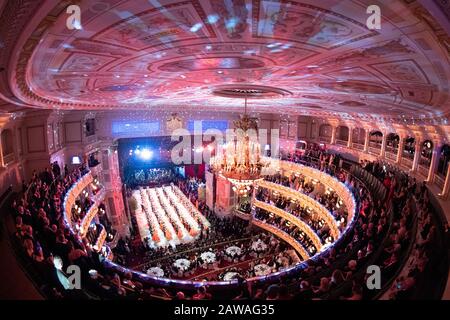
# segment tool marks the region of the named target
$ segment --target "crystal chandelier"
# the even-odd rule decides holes
[[[265,169],[270,166],[270,162],[265,158],[261,157],[261,147],[258,141],[258,127],[256,119],[251,117],[247,114],[247,99],[245,99],[245,111],[238,121],[234,121],[234,132],[233,139],[227,142],[219,148],[216,156],[211,158],[210,164],[214,172],[226,179],[233,185],[232,189],[239,195],[245,195],[251,190],[251,186],[255,182],[262,179],[267,173]]]

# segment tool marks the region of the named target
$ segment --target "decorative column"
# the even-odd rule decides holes
[[[206,205],[207,205],[209,209],[214,210],[215,196],[215,178],[213,173],[208,170],[205,170],[206,198]]]
[[[438,194],[438,196],[444,199],[445,199],[448,197],[450,186],[450,164],[447,169],[447,172],[445,180],[444,186],[441,193]]]
[[[97,175],[100,182],[103,186],[105,190],[105,195],[104,202],[107,208],[107,215],[115,230],[122,236],[128,236],[132,228],[130,207],[124,193],[125,185],[121,182],[118,154],[118,146],[111,141],[106,141],[105,139],[99,147],[99,158],[100,164],[90,169],[93,174]]]
[[[216,175],[216,201],[215,205],[214,210],[216,214],[222,217],[227,216],[232,212],[234,208],[235,198],[236,198],[231,184],[228,180],[224,178],[219,175]]]
[[[415,146],[415,151],[414,156],[413,163],[412,167],[411,172],[413,172],[417,171],[419,163],[420,155],[421,153],[422,143],[421,139],[417,138],[416,137]]]
[[[352,148],[353,139],[352,135],[353,137],[353,129],[354,129],[353,127],[349,127],[349,133],[347,145],[348,148]]]
[[[6,113],[7,114],[4,114],[0,115],[0,138],[3,131],[3,129],[10,120],[10,115]],[[4,168],[5,166],[3,155],[3,152],[1,138],[0,141],[0,168]],[[14,144],[15,146],[15,141]]]
[[[442,143],[433,141],[434,148],[433,148],[431,161],[426,182],[430,184],[434,182],[434,177],[438,162],[442,146]]]
[[[3,152],[1,140],[0,138],[0,166],[2,169],[5,165],[4,166]],[[0,132],[0,137],[1,135],[1,130]]]
[[[396,163],[399,165],[401,165],[402,160],[403,156],[403,153],[404,145],[406,137],[404,135],[400,135],[399,138],[399,143],[397,152]]]
[[[333,146],[336,142],[336,136],[337,130],[337,126],[334,126],[333,124],[332,129],[331,142],[330,142]]]
[[[382,142],[380,156],[382,158],[386,157],[385,156],[387,140],[387,133],[385,132],[383,132]]]
[[[364,148],[364,152],[367,153],[369,149],[370,135],[370,130],[369,128],[365,128],[365,137]]]

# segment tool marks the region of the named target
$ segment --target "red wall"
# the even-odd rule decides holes
[[[205,166],[205,164],[199,164],[201,165],[194,164],[192,165],[185,165],[185,171],[186,177],[191,177],[204,178]]]

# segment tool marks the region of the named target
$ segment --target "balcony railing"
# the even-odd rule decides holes
[[[335,239],[339,237],[340,233],[337,222],[331,213],[322,205],[318,202],[309,197],[309,196],[298,191],[281,185],[266,181],[260,181],[257,186],[264,188],[274,191],[278,192],[278,193],[291,199],[294,199],[310,208],[314,212],[322,219],[323,219],[330,229],[330,233]],[[260,201],[255,200],[255,204],[257,204],[256,202],[260,203]],[[267,211],[271,211],[266,208],[262,208]],[[294,221],[290,221],[292,222],[297,225]]]
[[[385,157],[393,161],[396,161],[397,157],[398,156],[394,153],[390,152],[386,152],[385,155]]]
[[[407,158],[402,158],[402,166],[406,167],[407,169],[411,169],[412,167],[413,161],[411,159]]]
[[[289,221],[305,233],[312,242],[319,252],[323,246],[322,242],[317,234],[307,223],[303,221],[299,218],[279,208],[261,201],[254,200],[254,205],[259,208],[276,215],[284,219],[285,220]]]
[[[414,153],[411,153],[405,150],[403,150],[403,154],[402,155],[403,159],[409,159],[413,160],[414,158]]]
[[[13,153],[9,153],[11,154],[5,155],[3,157],[3,161],[5,165],[8,164],[9,164],[15,161],[15,154]]]
[[[404,149],[402,152],[402,156],[400,166],[402,170],[407,171],[411,170],[413,165],[414,157],[414,153],[409,152],[408,150]],[[420,161],[417,168],[417,172],[424,180],[428,177],[430,165],[430,160],[425,158],[426,157],[421,157]],[[391,162],[396,162],[398,153],[399,152],[398,148],[386,145],[385,158]],[[381,144],[376,142],[369,142],[368,153],[376,156],[380,156],[381,152]],[[441,173],[435,173],[433,182],[435,186],[442,190],[445,184],[445,176]],[[361,151],[365,149],[363,144],[353,142],[350,149],[357,150]],[[336,144],[343,145],[345,141],[341,140],[336,140]],[[319,139],[323,139],[326,137],[319,137]]]
[[[356,143],[352,143],[352,148],[360,150],[364,150],[364,144]]]
[[[296,240],[288,234],[272,225],[264,222],[258,219],[253,219],[252,222],[255,225],[275,235],[279,238],[290,244],[295,250],[299,253],[303,260],[307,260],[310,256],[303,246]]]
[[[235,211],[234,209],[234,215],[244,220],[250,220],[251,216],[251,214],[245,213],[241,211],[236,209]]]
[[[445,177],[440,175],[441,174],[435,174],[434,181],[437,186],[442,190],[444,187],[445,181]]]
[[[331,143],[331,137],[325,137],[319,136],[318,138],[319,142],[325,143],[329,143],[327,144]]]
[[[331,176],[326,173],[314,168],[300,164],[287,161],[280,161],[280,165],[282,169],[284,174],[299,173],[312,178],[316,179],[326,186],[334,191],[344,203],[348,211],[348,221],[351,221],[355,215],[356,207],[356,203],[354,198],[350,190],[341,182],[335,178]]]
[[[64,206],[66,222],[70,225],[70,229],[73,227],[72,222],[72,208],[74,205],[76,200],[81,193],[93,180],[92,176],[89,172],[80,178],[68,191],[65,197],[64,202]]]
[[[368,150],[370,154],[377,155],[377,156],[380,155],[381,151],[381,148],[376,148],[369,146]]]
[[[399,149],[391,146],[386,146],[386,153],[397,154],[398,150]]]
[[[424,177],[426,178],[428,175],[429,169],[430,168],[422,165],[419,165],[418,168],[418,173]]]

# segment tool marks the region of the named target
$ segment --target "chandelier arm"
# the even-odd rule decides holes
[[[244,97],[245,101],[244,108],[244,115],[247,115],[247,97]]]
[[[242,137],[238,136],[236,141],[232,140],[225,145],[225,151],[229,150],[230,152],[227,157],[227,151],[222,155],[217,155],[211,159],[211,163],[213,171],[229,181],[233,186],[233,190],[239,194],[245,194],[251,189],[250,186],[262,179],[266,175],[263,171],[270,166],[270,162],[262,161],[260,154],[261,147],[259,143],[250,139],[249,130],[258,130],[258,126],[256,120],[248,116],[247,111],[247,95],[244,98],[244,114],[239,120],[235,121],[235,133],[237,129],[242,130]],[[254,154],[256,149],[256,160],[250,156]],[[228,159],[232,160],[230,163]]]

